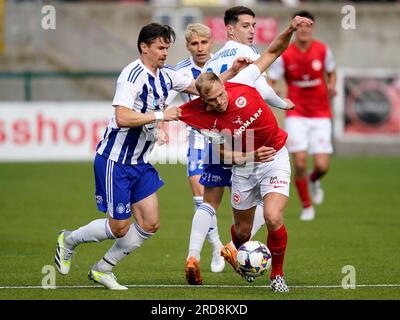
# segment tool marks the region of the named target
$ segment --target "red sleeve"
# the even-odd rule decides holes
[[[178,119],[193,127],[199,129],[212,129],[213,121],[215,117],[212,111],[205,111],[205,106],[203,102],[200,98],[187,102],[179,108],[182,110],[181,117]]]

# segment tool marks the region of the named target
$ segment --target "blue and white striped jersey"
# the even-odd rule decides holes
[[[136,112],[143,113],[152,112],[164,109],[166,100],[170,90],[182,91],[188,87],[193,80],[189,77],[176,72],[173,68],[166,66],[162,69],[158,69],[155,76],[142,62],[139,58],[125,67],[122,71],[117,81],[116,91],[112,105],[114,106],[123,106],[131,109]],[[141,126],[130,128],[119,128],[116,123],[115,113],[110,121],[102,139],[97,146],[97,153],[114,161],[125,164],[134,164],[147,163],[151,152],[154,146],[156,134],[156,124],[152,123]]]
[[[192,57],[189,57],[177,63],[174,69],[179,73],[183,75],[187,76],[193,79],[197,79],[197,77],[201,74],[202,70],[202,68],[195,64]],[[198,96],[193,95],[182,92],[181,91],[180,95],[184,103],[185,103],[192,100],[197,98]],[[174,91],[172,91],[167,100],[166,104],[169,105],[171,104],[178,92]]]

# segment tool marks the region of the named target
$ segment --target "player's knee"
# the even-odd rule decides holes
[[[130,225],[128,224],[129,225],[119,226],[115,226],[111,227],[111,230],[113,234],[116,238],[120,238],[125,236],[127,233],[129,229]]]
[[[296,174],[299,175],[304,175],[306,173],[307,169],[307,164],[302,162],[298,162],[297,164],[296,162],[294,166]]]
[[[160,226],[160,224],[157,220],[157,222],[152,222],[144,223],[143,227],[142,225],[143,230],[149,233],[153,233],[157,232]]]
[[[315,165],[315,169],[314,170],[321,176],[325,175],[328,171],[329,167],[328,164],[323,163],[319,163]]]
[[[266,221],[267,229],[270,230],[275,230],[279,228],[283,223],[283,219],[282,214],[281,215],[278,211],[277,213],[273,213],[267,214],[265,221]]]

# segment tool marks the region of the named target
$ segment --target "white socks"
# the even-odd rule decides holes
[[[219,237],[218,227],[217,222],[217,218],[214,210],[214,214],[207,234],[207,239],[212,245],[214,250],[218,250],[221,249],[222,244]],[[195,213],[199,207],[203,202],[203,197],[201,196],[193,196],[193,200],[195,207]]]
[[[212,218],[211,224],[207,234],[207,239],[211,244],[213,248],[213,250],[219,250],[222,248],[222,244],[220,240],[217,223],[217,218],[215,214],[215,212]]]
[[[135,221],[130,227],[126,235],[123,237],[117,239],[112,233],[107,219],[99,219],[93,221],[86,225],[78,229],[73,231],[66,236],[65,241],[66,246],[73,250],[78,244],[89,242],[100,242],[107,239],[116,239],[115,243],[107,252],[104,256],[95,266],[95,270],[102,272],[111,272],[113,266],[134,250],[141,246],[144,241],[152,236],[154,233],[145,232]]]
[[[107,239],[114,239],[116,238],[111,231],[108,221],[108,219],[97,219],[82,227],[78,229],[73,231],[66,236],[65,241],[66,246],[73,250],[76,246],[82,243],[89,242],[100,242]]]
[[[256,208],[254,217],[253,226],[251,232],[251,233],[250,239],[254,238],[253,237],[257,232],[265,223],[264,213],[263,212],[264,208],[262,203],[260,203]]]
[[[201,196],[193,196],[193,200],[195,208],[195,210],[196,212],[199,207],[203,202],[203,197]]]
[[[95,267],[98,271],[103,272],[111,272],[112,268],[120,261],[134,250],[140,247],[144,241],[150,238],[154,233],[147,232],[142,229],[135,221],[130,227],[130,228],[125,236],[117,239],[114,244],[107,252],[104,256],[97,264]]]
[[[190,237],[188,257],[193,256],[199,261],[200,259],[200,254],[203,244],[208,232],[209,228],[212,224],[213,217],[215,216],[215,211],[213,207],[206,203],[202,203],[196,211],[193,217]]]

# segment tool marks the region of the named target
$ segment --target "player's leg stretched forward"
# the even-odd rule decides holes
[[[156,170],[149,164],[145,164],[134,167],[121,165],[97,154],[95,161],[95,178],[97,206],[100,211],[107,213],[108,217],[95,220],[73,231],[62,230],[58,235],[55,259],[56,267],[61,274],[65,275],[69,273],[73,254],[78,245],[89,242],[99,242],[109,239],[116,240],[114,244],[107,252],[92,268],[89,273],[89,278],[103,285],[109,289],[122,290],[127,288],[118,284],[112,270],[117,263],[134,250],[140,247],[142,243],[156,232],[159,226],[158,200],[156,192],[163,184]],[[131,217],[133,211],[136,221],[131,225]]]
[[[206,237],[212,248],[211,272],[222,272],[224,268],[225,264],[219,253],[222,247],[223,246],[219,235],[217,218],[216,214],[213,214],[211,222],[208,229]],[[199,183],[200,175],[192,175],[191,176],[189,172],[189,183],[192,191],[195,208],[195,216],[197,211],[204,201],[204,186]],[[214,208],[218,208],[219,204],[217,205],[213,205],[214,201],[210,201],[206,202]],[[193,224],[191,231],[196,233],[196,224]],[[195,221],[195,218],[192,219]]]
[[[221,203],[224,190],[224,187],[205,187],[204,192],[204,201],[197,209],[193,217],[190,236],[188,255],[185,268],[186,280],[190,285],[201,285],[203,282],[200,269],[200,262],[202,246],[206,238],[209,234],[209,230],[215,221],[216,211]],[[213,261],[215,252],[219,253],[222,246],[218,237],[219,244],[217,248],[217,252],[213,247]],[[223,269],[225,263],[223,263],[219,270]],[[221,264],[218,260],[217,267]]]
[[[267,194],[264,198],[264,215],[268,231],[267,240],[267,244],[272,256],[272,264],[270,277],[271,281],[271,288],[273,292],[288,292],[289,289],[284,279],[283,266],[287,243],[287,233],[283,221],[283,214],[287,201],[288,197],[282,194],[273,192]],[[232,241],[222,249],[221,254],[232,266],[239,275],[245,276],[236,265],[236,259],[237,249],[244,243],[250,239],[251,230],[255,207],[245,210],[234,209],[234,214],[235,224],[231,229]],[[250,282],[255,280],[248,277],[245,279]]]
[[[114,244],[98,262],[94,265],[89,273],[89,279],[104,285],[108,288],[113,289],[102,282],[103,274],[112,274],[112,270],[119,262],[133,251],[141,246],[143,242],[153,236],[159,227],[159,218],[158,201],[156,193],[153,194],[138,202],[132,205],[131,209],[135,217],[135,221],[130,225],[126,234],[122,237],[116,240]]]
[[[236,272],[242,276],[245,277],[248,282],[253,282],[254,278],[246,276],[236,265],[236,259],[237,251],[240,246],[246,242],[250,240],[256,206],[247,209],[241,210],[234,208],[233,209],[234,224],[231,227],[231,236],[232,240],[221,249],[221,254],[227,262],[229,262]]]
[[[60,233],[57,244],[56,263],[58,270],[63,274],[68,274],[69,268],[59,268],[60,260],[64,266],[67,262],[70,267],[72,255],[71,253],[67,259],[57,259],[57,254],[62,257],[59,253],[59,249],[73,253],[76,247],[81,243],[94,242],[100,242],[107,239],[116,239],[114,244],[98,262],[93,266],[89,272],[89,279],[99,283],[112,290],[122,290],[127,289],[127,287],[119,285],[115,276],[112,272],[113,267],[134,250],[140,247],[143,242],[151,237],[158,230],[159,224],[158,204],[156,192],[131,206],[131,209],[134,213],[136,220],[133,224],[130,219],[118,220],[111,218],[94,220],[87,225],[71,232],[64,230]]]

